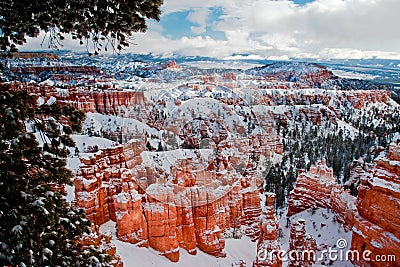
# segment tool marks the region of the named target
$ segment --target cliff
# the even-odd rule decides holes
[[[355,203],[355,197],[350,195],[350,193],[337,184],[333,176],[333,170],[326,165],[326,161],[323,159],[322,161],[318,162],[316,166],[312,166],[308,172],[301,172],[298,177],[294,189],[289,193],[288,204],[288,216],[295,214],[310,208],[330,208],[336,215],[337,220],[342,223],[347,231],[351,229],[354,223]]]
[[[15,52],[10,55],[14,58],[28,59],[37,58],[56,59],[58,60],[59,58],[56,54],[52,53],[40,52]]]
[[[267,205],[266,209],[262,213],[259,224],[260,234],[257,245],[257,256],[256,260],[253,264],[253,267],[269,266],[270,267],[278,267],[282,266],[282,260],[278,257],[277,253],[281,250],[280,243],[277,239],[277,232],[279,227],[279,223],[275,215],[274,203],[275,201],[275,194],[271,193],[267,193],[266,198]]]
[[[143,165],[140,155],[143,149],[143,144],[139,141],[132,141],[126,145],[102,150],[90,158],[81,159],[83,164],[75,179],[75,205],[86,210],[87,217],[98,226],[110,220],[116,221],[118,239],[145,247],[149,246],[175,263],[179,258],[179,248],[183,248],[191,254],[196,254],[197,249],[217,257],[224,257],[225,240],[222,234],[227,231],[237,233],[239,228],[244,228],[244,232],[254,240],[259,237],[260,231],[258,226],[261,212],[259,189],[262,185],[262,179],[254,173],[249,174],[245,177],[235,171],[228,160],[217,168],[209,170],[202,168],[190,158],[179,160],[171,166],[170,177],[162,171],[156,171]]]
[[[371,177],[366,177],[361,180],[361,184],[358,189],[357,206],[357,210],[355,217],[351,248],[359,251],[360,255],[367,250],[371,251],[369,257],[371,261],[366,260],[361,257],[359,261],[355,260],[354,263],[358,265],[369,266],[400,266],[400,214],[396,211],[400,210],[400,145],[391,144],[388,151],[387,156],[381,156],[375,161],[376,166]],[[395,261],[374,261],[377,256],[382,258],[389,255],[395,255]]]
[[[298,221],[292,224],[290,231],[289,249],[290,253],[288,267],[311,267],[315,261],[314,257],[316,254],[317,245],[315,239],[310,235],[306,233],[305,226],[305,220],[299,219]],[[295,253],[291,251],[297,251]]]
[[[143,92],[139,92],[130,90],[126,90],[111,88],[92,88],[91,86],[83,87],[77,87],[71,86],[67,89],[60,89],[50,85],[42,84],[38,86],[33,84],[27,84],[16,82],[10,84],[11,90],[25,90],[30,93],[44,98],[46,102],[51,96],[55,98],[57,103],[61,105],[70,105],[82,111],[87,112],[99,113],[104,114],[123,115],[127,109],[135,105],[144,105],[147,103]],[[83,66],[81,72],[90,71],[92,70],[86,70]]]

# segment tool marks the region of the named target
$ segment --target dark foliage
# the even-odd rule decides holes
[[[74,142],[69,136],[72,132],[81,130],[81,124],[85,114],[70,107],[61,107],[55,104],[38,106],[35,97],[30,95],[23,91],[10,91],[7,85],[1,83],[0,88],[0,224],[0,256],[7,259],[12,265],[27,266],[87,266],[99,262],[99,266],[107,265],[108,257],[94,248],[83,249],[75,241],[85,232],[89,231],[90,222],[86,218],[83,210],[74,210],[66,201],[63,191],[57,189],[62,185],[71,183],[72,172],[66,168],[66,157],[69,153],[67,147],[74,146]],[[33,132],[40,136],[43,144],[39,144]]]
[[[374,108],[362,115],[355,109],[349,108],[343,118],[345,122],[357,129],[353,137],[350,133],[339,128],[338,125],[329,121],[324,121],[319,124],[314,125],[300,117],[296,117],[293,127],[289,129],[278,124],[278,132],[282,135],[285,149],[282,161],[272,166],[265,178],[265,190],[271,192],[276,192],[276,203],[278,207],[283,206],[289,193],[293,188],[300,169],[308,170],[310,166],[323,158],[326,159],[328,166],[332,167],[334,176],[341,185],[349,180],[352,168],[356,166],[352,161],[362,158],[364,163],[370,163],[379,154],[375,154],[380,150],[377,147],[387,148],[392,140],[394,134],[400,132],[400,109],[395,109],[391,112],[384,111]],[[349,188],[353,196],[357,194],[357,185],[350,185]]]
[[[96,53],[109,47],[117,51],[129,45],[129,37],[132,33],[147,31],[146,19],[159,19],[162,0],[145,0],[141,1],[133,0],[90,0],[86,1],[74,0],[45,0],[47,1],[33,0],[29,1],[23,0],[9,0],[0,2],[0,27],[1,31],[0,38],[0,49],[4,51],[15,51],[17,45],[23,45],[26,41],[26,37],[36,37],[42,30],[46,32],[48,37],[48,42],[47,46],[51,48],[59,48],[62,44],[65,34],[71,34],[73,39],[78,39],[82,45],[86,45],[87,49]]]

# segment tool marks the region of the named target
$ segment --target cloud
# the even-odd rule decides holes
[[[197,35],[204,33],[206,30],[207,22],[206,24],[209,14],[210,14],[210,10],[207,8],[199,8],[189,13],[186,19],[190,22],[200,25],[198,26],[193,26],[191,27],[191,31],[195,34],[199,34]]]
[[[305,5],[298,5],[288,0],[194,0],[190,1],[174,0],[166,0],[162,10],[164,16],[178,12],[188,12],[185,23],[191,23],[192,36],[183,36],[175,39],[166,37],[168,29],[163,29],[161,25],[151,22],[148,32],[144,34],[140,33],[135,35],[137,45],[129,48],[129,52],[178,53],[185,55],[193,55],[210,56],[222,58],[237,54],[257,55],[263,58],[302,57],[327,58],[361,58],[380,57],[396,59],[400,59],[400,31],[398,31],[398,10],[400,10],[400,1],[396,0],[316,0]],[[227,37],[223,40],[213,39],[211,31],[220,31]],[[222,10],[218,20],[209,21],[215,17],[209,15],[212,9]],[[66,46],[71,44],[67,39]]]

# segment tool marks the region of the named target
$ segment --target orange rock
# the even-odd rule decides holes
[[[220,156],[217,160],[220,166],[220,171],[195,168],[191,159],[183,159],[171,166],[171,180],[165,179],[166,175],[148,167],[142,167],[140,154],[143,149],[138,140],[125,145],[102,150],[88,159],[82,159],[83,165],[80,169],[75,180],[76,198],[75,205],[85,209],[88,218],[98,225],[102,224],[110,219],[116,221],[118,239],[143,246],[149,246],[173,261],[179,261],[179,247],[184,248],[191,254],[196,254],[197,248],[211,255],[218,257],[225,257],[225,243],[222,233],[228,230],[234,232],[244,226],[247,235],[256,240],[259,235],[259,217],[261,213],[259,192],[263,179],[254,172],[249,172],[246,178],[235,172],[231,165],[229,158]],[[257,138],[253,145],[262,146],[262,140]]]
[[[371,251],[369,257],[373,260],[379,255],[395,255],[395,261],[386,261],[380,262],[374,261],[367,261],[361,257],[359,261],[355,260],[354,264],[365,266],[400,266],[400,214],[397,212],[400,208],[400,159],[399,155],[400,149],[400,145],[391,144],[389,150],[387,158],[381,157],[375,161],[376,165],[372,176],[367,179],[363,179],[361,184],[358,189],[357,206],[357,212],[355,216],[355,221],[353,229],[352,244],[352,249],[358,250],[361,254],[367,250]]]
[[[267,193],[266,198],[267,204],[266,210],[262,212],[259,224],[260,234],[257,245],[257,257],[253,265],[255,267],[267,266],[274,267],[278,267],[282,266],[282,261],[277,252],[280,251],[280,244],[277,238],[277,232],[279,227],[279,223],[275,215],[274,203],[275,201],[275,194],[271,193]]]
[[[293,223],[290,230],[289,251],[290,251],[288,267],[299,267],[297,266],[311,267],[315,261],[316,253],[316,247],[317,247],[315,239],[313,239],[311,235],[306,234],[305,226],[305,222],[303,219],[299,219],[296,223]],[[307,251],[309,253],[302,253]],[[292,252],[296,251],[297,253]]]
[[[337,184],[334,178],[332,169],[326,166],[325,160],[321,161],[316,166],[312,166],[309,172],[303,172],[298,175],[294,189],[290,192],[288,200],[288,217],[309,208],[330,208],[335,212],[337,220],[344,224],[344,228],[348,231],[352,228],[354,221],[354,214],[356,209],[355,204],[355,197],[351,196],[349,192],[344,190],[341,186]]]

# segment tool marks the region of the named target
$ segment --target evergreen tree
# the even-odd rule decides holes
[[[65,34],[71,34],[72,38],[79,40],[81,44],[89,45],[96,53],[111,46],[112,49],[119,51],[125,46],[129,46],[129,36],[134,32],[143,32],[147,30],[146,19],[159,19],[160,11],[163,0],[144,0],[140,1],[106,0],[87,1],[73,0],[48,0],[44,1],[38,0],[9,0],[0,2],[0,27],[1,31],[0,40],[0,49],[4,51],[16,50],[16,45],[21,45],[26,42],[26,36],[35,37],[39,35],[40,31],[45,31],[47,34],[50,48],[59,48],[62,44]]]
[[[0,84],[0,223],[0,258],[6,258],[11,265],[26,266],[107,266],[109,258],[93,247],[85,249],[78,245],[77,240],[82,234],[89,231],[90,222],[86,218],[83,210],[74,210],[66,201],[65,194],[58,188],[65,184],[71,184],[72,172],[66,168],[66,158],[69,152],[67,147],[74,147],[74,143],[69,135],[73,132],[81,130],[81,123],[85,115],[71,107],[61,107],[56,104],[37,106],[36,98],[23,91],[10,91],[8,85]],[[43,143],[39,144],[34,134],[29,131],[32,127],[36,129]]]

